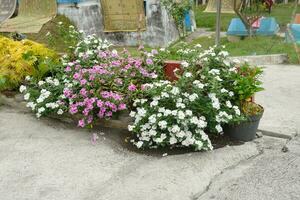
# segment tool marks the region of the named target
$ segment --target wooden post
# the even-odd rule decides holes
[[[219,46],[220,42],[220,31],[221,21],[220,23],[221,19],[221,0],[217,0],[216,2],[217,6],[216,24],[216,32],[215,45],[218,46]]]

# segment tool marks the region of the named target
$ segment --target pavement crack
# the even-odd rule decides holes
[[[234,169],[243,163],[252,161],[253,160],[259,157],[263,154],[264,154],[264,148],[261,142],[257,141],[254,141],[255,144],[258,152],[258,154],[252,156],[246,159],[242,160],[237,163],[222,170],[212,178],[204,190],[199,192],[194,195],[193,195],[189,198],[192,200],[198,200],[206,193],[210,190],[212,185],[215,181],[216,180],[223,174],[227,171]]]

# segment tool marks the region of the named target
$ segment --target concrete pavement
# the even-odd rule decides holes
[[[134,152],[122,145],[125,133],[107,128],[94,146],[90,141],[92,132],[46,118],[38,120],[30,113],[19,107],[14,103],[12,107],[5,105],[0,106],[0,200],[131,200],[152,200],[229,199],[263,200],[274,199],[299,199],[300,145],[299,136],[290,140],[265,136],[254,141],[238,146],[229,146],[209,152],[199,152],[163,157],[161,151],[154,154]],[[264,106],[266,110],[260,129],[290,137],[294,137],[300,127],[299,110],[300,66],[266,66],[266,72],[264,78],[266,91],[260,93],[257,97],[257,101]],[[287,147],[288,152],[282,152],[282,147]]]

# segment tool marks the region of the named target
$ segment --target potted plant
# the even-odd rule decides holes
[[[259,78],[263,72],[262,68],[258,67],[252,67],[246,63],[239,67],[238,73],[234,74],[232,78],[233,82],[233,90],[236,95],[233,98],[237,105],[239,105],[241,111],[242,119],[226,125],[224,127],[224,133],[229,135],[232,139],[236,140],[245,141],[250,141],[255,139],[256,134],[259,124],[260,120],[262,117],[264,110],[262,106],[258,104],[253,101],[253,97],[255,93],[263,90],[262,83]]]

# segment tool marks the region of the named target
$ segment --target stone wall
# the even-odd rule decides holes
[[[134,46],[138,45],[138,41],[139,35],[137,32],[128,32],[108,33],[104,33],[103,18],[101,11],[101,4],[99,0],[87,0],[87,1],[80,3],[76,7],[72,4],[59,4],[58,9],[58,13],[65,15],[73,21],[79,30],[83,30],[86,35],[95,34],[102,38],[108,39],[111,42],[116,45],[125,46]],[[176,28],[175,24],[169,16],[166,10],[160,6],[159,0],[147,0],[146,8],[147,30],[141,33],[141,37],[144,45],[148,45],[152,47],[157,47],[159,46],[164,47],[175,41],[179,38],[179,34]]]

